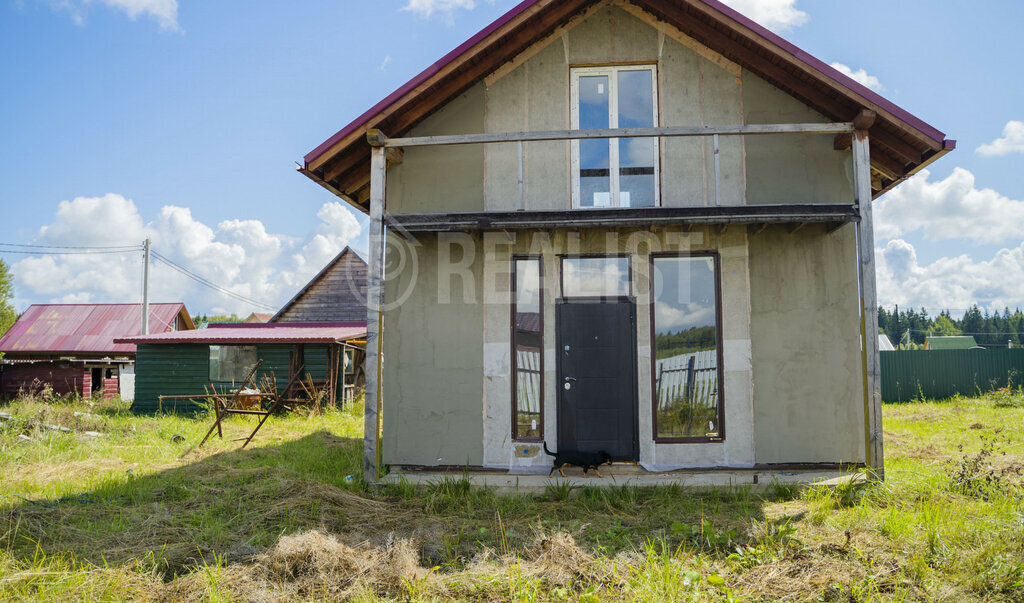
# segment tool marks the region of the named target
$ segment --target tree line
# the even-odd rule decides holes
[[[656,359],[661,359],[679,355],[714,349],[717,336],[716,326],[702,326],[659,334],[655,336]]]
[[[895,346],[899,341],[906,347],[913,349],[923,345],[929,334],[936,336],[971,335],[980,346],[990,347],[1005,347],[1009,344],[1016,348],[1024,346],[1024,314],[1019,308],[1012,312],[1006,307],[1002,313],[997,312],[990,314],[987,309],[982,311],[976,304],[957,320],[947,309],[932,318],[924,307],[918,310],[899,310],[898,320],[895,312],[880,306],[878,310],[878,318],[880,333],[886,334]]]

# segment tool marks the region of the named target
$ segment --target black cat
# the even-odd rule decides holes
[[[613,464],[610,456],[606,451],[590,452],[562,450],[556,453],[552,453],[547,447],[545,442],[543,446],[545,453],[554,457],[553,466],[549,474],[549,479],[557,469],[562,477],[566,477],[563,470],[564,465],[571,465],[581,467],[584,472],[584,476],[587,476],[588,469],[593,468],[598,477],[602,477],[598,469],[600,465],[607,464]]]

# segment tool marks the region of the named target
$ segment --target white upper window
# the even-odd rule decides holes
[[[572,143],[572,203],[574,208],[627,207],[648,207],[659,205],[658,138],[575,139]],[[655,67],[650,65],[573,68],[571,73],[572,129],[644,128],[658,125],[656,77]]]

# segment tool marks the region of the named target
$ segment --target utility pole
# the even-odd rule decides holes
[[[896,304],[895,307],[896,331],[897,337],[898,335],[897,348],[895,349],[899,350],[901,343],[901,333],[899,315],[899,311],[898,304]]]
[[[149,335],[149,274],[151,241],[148,237],[144,242],[143,246],[144,254],[143,287],[142,318],[142,324],[141,335]]]

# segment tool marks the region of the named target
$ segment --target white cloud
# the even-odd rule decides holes
[[[382,62],[379,68],[382,72],[387,70],[387,68],[391,62],[393,58],[389,55],[387,55]]]
[[[682,307],[658,301],[655,305],[655,323],[659,332],[715,324],[715,311],[714,307],[695,302],[691,302]]]
[[[133,202],[116,193],[98,197],[82,197],[60,203],[51,224],[41,227],[34,244],[88,246],[138,245],[149,236],[155,251],[205,278],[241,296],[279,307],[341,250],[360,234],[361,228],[354,214],[339,203],[325,203],[317,213],[319,224],[305,240],[272,233],[258,220],[224,220],[213,228],[195,219],[187,207],[165,206],[147,223]],[[12,265],[19,302],[137,302],[141,296],[141,252],[128,254],[60,255],[30,256]],[[156,301],[185,301],[192,312],[246,314],[252,310],[268,311],[209,290],[156,260],[151,267],[151,300]]]
[[[832,62],[831,67],[851,78],[855,81],[875,91],[880,91],[884,89],[877,77],[870,75],[862,68],[855,71],[848,66],[838,62]]]
[[[408,0],[407,4],[403,9],[420,15],[424,17],[430,17],[434,12],[450,14],[457,9],[472,10],[476,5],[475,0]]]
[[[914,247],[904,239],[893,239],[881,248],[876,248],[876,267],[879,303],[889,307],[896,304],[906,308],[926,308],[931,314],[949,308],[956,316],[975,304],[990,311],[1001,311],[1007,307],[1014,309],[1024,306],[1024,242],[1016,247],[999,250],[991,260],[976,261],[966,255],[942,258],[926,266],[920,266]]]
[[[965,239],[984,244],[1001,244],[1007,241],[1024,239],[1024,201],[1011,199],[990,188],[976,189],[974,174],[958,166],[946,179],[931,182],[929,170],[924,170],[875,203],[875,230],[878,240],[894,239],[919,230],[929,240]]]
[[[722,0],[725,4],[757,22],[768,29],[778,32],[784,31],[805,24],[809,19],[809,15],[795,7],[797,0]]]
[[[976,150],[977,153],[984,156],[1001,156],[1013,153],[1024,153],[1024,122],[1018,121],[1009,121],[1004,128],[1002,137],[980,146]]]
[[[135,20],[142,16],[148,17],[156,21],[162,30],[173,31],[179,31],[178,16],[178,0],[43,0],[54,10],[68,13],[74,22],[80,26],[85,24],[87,15],[92,6],[98,3],[125,14],[131,19]]]

